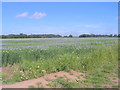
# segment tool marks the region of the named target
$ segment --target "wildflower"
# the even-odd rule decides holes
[[[73,51],[72,53],[74,53]]]
[[[37,66],[38,68],[40,67],[38,66]]]
[[[14,70],[13,72],[15,73],[17,71]]]
[[[77,58],[79,58],[78,56]]]
[[[42,70],[43,73],[46,73],[46,70]]]
[[[20,71],[21,73],[23,72],[21,71]]]
[[[61,59],[60,57],[59,59]]]

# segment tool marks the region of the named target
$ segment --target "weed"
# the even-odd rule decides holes
[[[108,76],[109,77],[112,77],[111,73],[113,73],[116,75],[120,72],[116,70],[118,69],[118,63],[117,61],[120,57],[118,57],[118,45],[117,41],[113,40],[99,39],[101,40],[91,40],[79,41],[79,40],[73,45],[67,45],[69,44],[59,46],[57,45],[52,46],[46,49],[34,48],[29,48],[6,50],[7,51],[3,50],[2,53],[2,65],[5,66],[11,65],[15,65],[17,64],[19,68],[19,70],[15,72],[12,79],[7,80],[3,80],[4,83],[11,83],[23,81],[29,79],[36,78],[44,75],[48,73],[52,73],[62,71],[70,72],[70,70],[73,70],[82,72],[87,73],[86,81],[83,83],[86,83],[86,87],[87,87],[91,84],[96,85],[96,87],[105,82],[106,82],[107,78],[109,80]],[[76,82],[70,82],[63,80],[62,81],[59,77],[56,82],[63,86],[60,87],[81,87],[80,81],[79,80]],[[108,41],[112,41],[110,45],[103,44],[108,42],[110,42]],[[71,42],[73,41],[67,41],[67,43]],[[17,45],[18,42],[14,42],[17,43],[13,46]],[[56,87],[58,86],[54,86],[52,87]],[[46,44],[47,46],[46,42],[44,45]],[[73,74],[71,73],[70,73],[71,75]],[[23,43],[25,42],[20,42]],[[86,43],[88,44],[83,44]],[[101,44],[102,42],[102,46]],[[81,44],[81,48],[80,46]]]

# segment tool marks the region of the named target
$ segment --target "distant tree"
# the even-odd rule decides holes
[[[113,37],[117,37],[117,34],[114,34]]]
[[[49,34],[33,34],[29,35],[21,33],[19,34],[14,34],[4,35],[0,35],[0,37],[5,38],[58,38],[62,37],[61,35]],[[112,35],[113,34],[108,35],[104,35],[98,34],[99,35],[91,34],[82,34],[78,36],[81,37],[120,37],[120,34],[116,35],[118,34]],[[63,37],[68,38],[68,37],[72,38],[74,36],[70,35],[68,36],[63,36]]]
[[[91,37],[95,37],[96,35],[95,34],[91,34]]]
[[[65,36],[63,37],[67,37],[69,36]]]
[[[118,37],[120,37],[120,34],[118,34]]]
[[[10,34],[6,37],[10,38],[14,38],[16,36],[14,34]]]
[[[74,37],[71,35],[69,35],[69,37]]]
[[[63,37],[61,35],[57,35],[57,37]]]
[[[21,38],[27,38],[27,35],[22,33],[20,33],[19,36]]]
[[[113,37],[113,35],[112,34],[108,35],[104,35],[98,34],[100,35],[90,34],[81,34],[83,35],[79,35],[79,37]]]
[[[111,37],[114,35],[111,34],[107,36]]]
[[[89,34],[83,34],[78,37],[90,37]]]

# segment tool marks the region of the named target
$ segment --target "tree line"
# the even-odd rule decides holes
[[[4,35],[0,35],[0,38],[62,38],[60,37],[67,38],[71,38],[75,36],[72,35],[64,36],[52,34],[33,34],[29,35],[21,33],[19,34],[14,34]],[[82,34],[78,36],[80,37],[78,38],[85,37],[120,37],[120,34],[116,35],[118,34],[111,35],[113,34],[107,35],[102,35],[88,34]]]
[[[100,35],[102,34],[97,35],[93,34],[81,34],[83,35],[79,35],[79,37],[120,37],[120,34],[116,35],[118,34],[116,34],[112,35],[114,34],[106,35]]]
[[[61,35],[47,34],[33,34],[29,35],[21,33],[19,34],[12,34],[6,35],[2,35],[1,38],[56,38],[63,37]]]

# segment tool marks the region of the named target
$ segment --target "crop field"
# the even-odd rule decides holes
[[[70,82],[69,78],[65,79],[64,77],[57,77],[56,75],[57,78],[53,80],[47,79],[45,80],[53,83],[49,83],[45,86],[41,84],[43,82],[40,82],[37,88],[45,88],[47,87],[58,88],[104,88],[109,87],[107,88],[114,87],[118,87],[118,38],[41,38],[37,39],[39,38],[34,39],[32,38],[30,39],[2,39],[2,45],[1,43],[2,48],[0,53],[2,54],[2,63],[1,67],[3,67],[3,71],[0,76],[1,76],[3,80],[2,81],[3,85],[7,85],[32,79],[42,77],[48,74],[62,72],[68,73],[72,76],[74,76],[76,72],[84,74],[84,80],[81,80],[80,75],[79,75],[75,77],[75,81]],[[29,86],[29,88],[36,88],[36,86]]]

